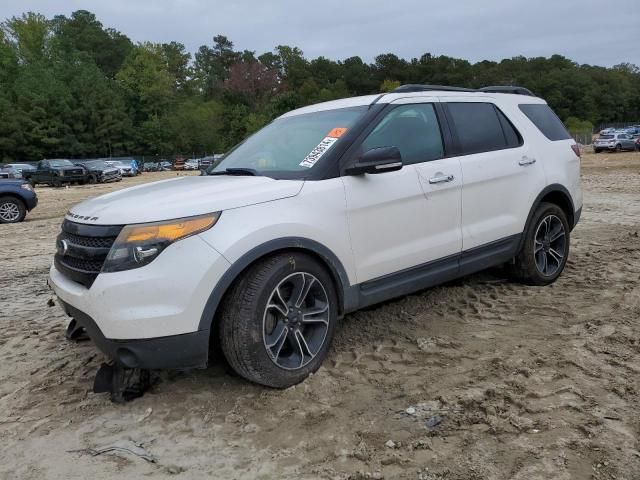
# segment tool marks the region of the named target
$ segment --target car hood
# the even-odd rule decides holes
[[[269,177],[229,176],[186,176],[133,187],[103,195],[84,202],[71,208],[66,217],[70,220],[81,223],[109,225],[119,225],[151,222],[197,215],[247,206],[294,196],[299,193],[304,182],[300,180],[275,180]]]
[[[6,185],[19,186],[28,182],[22,179],[14,179],[0,178],[0,186],[2,185]]]

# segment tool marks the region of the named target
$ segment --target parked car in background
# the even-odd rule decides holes
[[[15,223],[23,221],[27,212],[33,210],[36,206],[38,202],[37,196],[32,186],[27,182],[23,180],[0,180],[0,223]]]
[[[599,135],[601,136],[594,142],[593,147],[595,153],[599,153],[604,150],[614,151],[635,150],[635,143],[631,137],[631,136],[625,133],[616,132],[615,133]]]
[[[36,169],[35,165],[26,163],[9,163],[11,164],[6,164],[5,167],[10,167],[16,170],[20,173],[21,177],[19,178],[22,178],[22,173],[25,172],[32,172],[36,170]]]
[[[603,135],[615,133],[616,129],[614,128],[608,128],[601,130],[599,133],[599,135]]]
[[[130,177],[135,176],[139,173],[137,168],[130,162],[122,160],[107,160],[104,162],[113,167],[119,169],[121,176],[125,176]]]
[[[198,170],[200,167],[200,163],[199,159],[189,159],[185,161],[184,166],[184,170]]]
[[[221,161],[224,156],[223,154],[215,154],[210,156],[206,156],[200,159],[200,169],[203,170],[207,170],[211,165],[215,166]]]
[[[158,169],[158,163],[156,162],[145,162],[142,167],[144,172],[150,172],[157,171]]]
[[[87,180],[85,169],[76,165],[68,159],[50,159],[39,161],[35,171],[27,172],[23,172],[23,179],[28,180],[32,185],[43,184],[47,184],[57,187],[67,184],[76,183],[84,184]]]
[[[21,179],[22,175],[20,171],[13,167],[9,165],[0,165],[0,179]]]
[[[75,165],[82,167],[85,171],[87,182],[92,184],[97,183],[106,183],[116,181],[121,181],[122,177],[118,168],[110,165],[103,160],[86,160],[84,161],[76,161]]]
[[[635,139],[635,147],[636,151],[640,151],[640,135],[639,137]]]
[[[172,170],[172,166],[171,162],[167,161],[168,160],[164,160],[159,162],[158,163],[158,171],[168,171]]]

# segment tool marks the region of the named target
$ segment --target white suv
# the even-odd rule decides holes
[[[439,284],[496,265],[505,264],[516,279],[531,285],[548,285],[561,274],[569,253],[569,234],[581,215],[580,152],[560,121],[543,100],[518,87],[497,87],[478,90],[408,85],[387,94],[344,99],[306,107],[283,115],[230,151],[206,176],[178,178],[137,186],[91,199],[70,209],[63,223],[49,280],[67,313],[83,326],[98,347],[119,366],[146,369],[206,367],[211,345],[219,345],[232,368],[247,379],[270,387],[286,387],[301,381],[323,363],[339,318],[360,308]]]

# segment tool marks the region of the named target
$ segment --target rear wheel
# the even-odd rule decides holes
[[[284,388],[298,383],[317,370],[325,358],[334,333],[337,317],[337,298],[331,277],[325,269],[309,256],[297,252],[278,254],[258,263],[247,271],[232,288],[225,300],[220,321],[220,343],[224,354],[231,367],[241,376],[256,383],[277,388]]]
[[[597,154],[601,152],[601,149],[594,149],[594,152]]]
[[[0,223],[17,223],[23,221],[26,215],[26,207],[24,203],[18,199],[13,197],[0,197]]]
[[[509,266],[512,276],[517,280],[529,285],[547,285],[553,283],[559,276],[565,267],[569,252],[570,238],[570,230],[566,215],[559,206],[549,203],[542,203],[536,210],[524,233],[525,237],[520,251],[516,257],[514,264]]]

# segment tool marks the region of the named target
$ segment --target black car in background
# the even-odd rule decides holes
[[[32,186],[27,182],[23,180],[3,180],[0,180],[0,223],[15,223],[23,221],[27,212],[35,208],[38,202],[37,196]]]
[[[86,177],[88,183],[105,183],[122,180],[120,169],[107,163],[103,160],[86,160],[84,161],[75,161],[75,165],[84,169]]]
[[[48,160],[42,160],[37,163],[35,171],[28,172],[23,170],[22,175],[23,179],[28,181],[31,185],[44,184],[48,184],[57,187],[67,184],[76,183],[84,184],[87,180],[84,168],[74,165],[69,159],[52,159]]]

